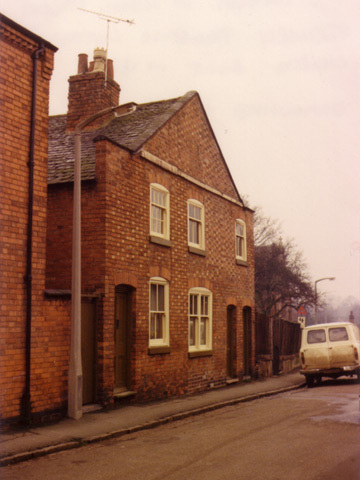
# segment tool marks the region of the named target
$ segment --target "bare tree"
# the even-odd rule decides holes
[[[271,317],[278,317],[286,309],[291,308],[296,310],[301,306],[310,306],[314,304],[315,296],[311,281],[308,276],[302,252],[298,250],[293,240],[288,240],[284,243],[281,237],[281,227],[279,223],[263,215],[261,209],[257,209],[255,216],[254,227],[255,249],[255,285],[256,307],[259,312]]]
[[[282,235],[282,227],[280,222],[264,215],[261,207],[255,207],[254,216],[254,241],[255,247],[271,244],[280,240]]]

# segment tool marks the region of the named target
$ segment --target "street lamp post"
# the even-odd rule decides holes
[[[321,278],[315,281],[315,324],[317,324],[317,305],[318,301],[317,290],[317,283],[322,282],[320,281],[328,280],[332,281],[335,280],[335,277],[323,277],[325,278]]]
[[[72,266],[72,291],[71,332],[70,355],[68,382],[68,417],[75,419],[80,419],[82,415],[82,373],[81,350],[81,133],[82,129],[95,120],[109,113],[114,112],[118,116],[126,115],[134,111],[137,106],[133,103],[129,103],[124,105],[106,108],[86,118],[77,124],[75,128],[74,187],[73,211]]]

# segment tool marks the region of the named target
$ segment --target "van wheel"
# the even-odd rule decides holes
[[[314,380],[315,380],[313,376],[308,375],[307,377],[306,375],[306,384],[308,388],[312,388],[314,385]]]
[[[360,382],[360,370],[358,370],[357,373],[357,380],[359,384]]]
[[[317,376],[316,376],[315,380],[317,385],[321,385],[320,384],[322,380],[322,379],[321,375]]]

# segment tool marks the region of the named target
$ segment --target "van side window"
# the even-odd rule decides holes
[[[318,343],[322,343],[326,342],[326,338],[325,331],[324,329],[318,329],[316,330],[309,330],[307,336],[307,343],[310,344]]]
[[[332,341],[344,341],[348,340],[348,335],[347,331],[345,327],[341,327],[337,328],[330,328],[329,331],[329,340]]]

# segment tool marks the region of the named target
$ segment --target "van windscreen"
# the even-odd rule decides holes
[[[318,343],[322,343],[326,342],[326,338],[325,331],[324,329],[317,329],[315,330],[309,330],[307,334],[307,343],[310,344]]]
[[[336,328],[330,328],[329,331],[329,340],[332,341],[344,341],[348,340],[348,335],[347,331],[345,327],[340,327]]]

